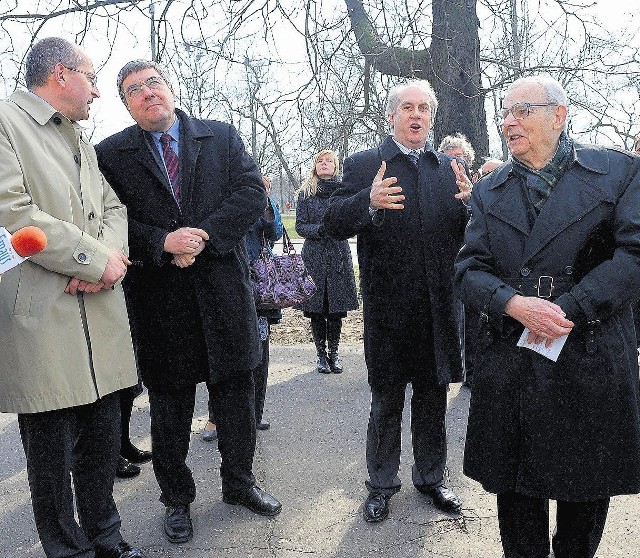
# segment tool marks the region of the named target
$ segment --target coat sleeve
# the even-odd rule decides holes
[[[591,269],[569,292],[562,295],[555,301],[575,324],[587,322],[603,321],[615,312],[637,299],[640,288],[640,210],[640,158],[634,157],[628,174],[629,178],[622,181],[618,198],[615,204],[614,217],[612,221],[613,254]]]
[[[59,218],[44,210],[34,203],[29,188],[38,188],[44,191],[54,192],[63,187],[59,182],[61,175],[52,168],[50,183],[27,184],[23,172],[20,159],[13,147],[5,128],[0,123],[0,213],[0,224],[11,232],[29,225],[37,226],[43,230],[47,237],[47,247],[41,252],[31,257],[31,261],[53,272],[91,282],[99,281],[104,271],[109,255],[110,247],[97,238],[90,235],[71,222],[71,214],[68,220]],[[103,207],[104,218],[109,211],[114,219],[121,218],[126,222],[126,212],[115,196],[109,197],[109,207]],[[99,187],[93,183],[82,187]],[[118,242],[124,242],[126,235]]]
[[[482,184],[480,184],[472,191],[471,204],[471,216],[464,235],[464,243],[456,259],[454,284],[458,294],[465,306],[472,308],[486,318],[501,325],[505,304],[518,292],[514,288],[507,284],[498,277],[494,260],[491,250],[487,228],[485,210],[481,197]]]
[[[368,165],[356,161],[350,157],[344,161],[344,174],[341,187],[331,196],[329,206],[324,216],[324,228],[330,236],[338,240],[345,240],[358,234],[368,227],[381,222],[384,217],[384,210],[379,211],[372,216],[369,212],[371,182],[375,176],[375,172],[367,172]]]
[[[306,239],[317,240],[321,240],[324,235],[324,228],[323,224],[315,221],[311,218],[310,205],[309,198],[304,196],[302,192],[299,193],[296,209],[296,220],[295,224],[296,232],[302,237]]]
[[[208,232],[207,249],[212,249],[219,254],[225,254],[232,251],[235,247],[252,228],[264,212],[267,202],[267,197],[258,168],[247,152],[242,141],[234,128],[228,126],[229,158],[228,183],[225,189],[227,195],[219,208],[195,226]]]

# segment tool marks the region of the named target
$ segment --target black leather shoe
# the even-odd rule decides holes
[[[167,506],[165,511],[164,530],[167,540],[172,543],[183,543],[189,541],[193,536],[193,527],[188,504],[187,505]]]
[[[270,423],[267,421],[262,420],[256,423],[256,429],[261,430],[268,430],[270,427]]]
[[[143,464],[151,461],[152,457],[152,452],[139,449],[132,444],[127,445],[129,446],[123,446],[120,451],[120,455],[126,459],[130,462],[136,464]]]
[[[330,374],[331,370],[327,359],[325,356],[319,356],[317,362],[317,370],[319,373],[326,374]]]
[[[422,487],[418,488],[419,491],[431,497],[435,506],[442,511],[449,513],[459,513],[461,509],[461,503],[455,492],[444,485],[441,485],[434,488]]]
[[[119,456],[116,469],[116,476],[120,478],[131,478],[136,476],[140,474],[141,470],[138,466],[133,464],[123,457]]]
[[[147,558],[145,554],[141,550],[131,546],[126,541],[122,541],[117,545],[108,549],[97,548],[95,552],[96,558]]]
[[[281,512],[281,503],[271,495],[254,485],[252,488],[243,491],[223,493],[222,500],[226,503],[233,505],[241,505],[253,512],[257,514],[270,517],[275,516]]]
[[[383,521],[388,517],[389,511],[389,504],[390,496],[379,493],[370,493],[364,504],[363,511],[364,518],[366,521],[371,523]]]

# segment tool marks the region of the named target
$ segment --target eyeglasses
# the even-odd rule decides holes
[[[539,103],[535,103],[523,102],[514,104],[511,108],[503,108],[499,111],[499,115],[503,121],[507,119],[508,115],[511,113],[516,120],[522,120],[528,116],[529,116],[532,107],[541,107],[556,106],[559,104],[555,102]]]
[[[128,98],[135,98],[141,95],[144,85],[152,91],[156,91],[162,88],[165,83],[163,79],[159,76],[152,76],[145,80],[144,82],[130,85],[125,92],[125,96]]]
[[[97,77],[95,73],[89,72],[84,71],[76,68],[68,67],[63,64],[62,66],[66,69],[73,72],[78,73],[85,75],[88,79],[90,83],[93,88],[97,88]]]

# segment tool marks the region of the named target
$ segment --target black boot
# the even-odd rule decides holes
[[[334,320],[327,320],[327,332],[329,353],[328,358],[330,369],[332,372],[338,374],[343,372],[343,367],[338,352],[342,323],[342,319]]]
[[[316,317],[314,315],[311,319],[311,329],[313,338],[317,352],[317,372],[325,374],[329,374],[331,371],[327,360],[326,345],[327,327],[325,318],[321,316]]]

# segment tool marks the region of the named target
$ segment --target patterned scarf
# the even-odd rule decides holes
[[[527,187],[526,189],[528,198],[538,213],[550,195],[553,188],[566,171],[570,165],[575,159],[575,155],[572,139],[563,131],[560,137],[558,146],[555,154],[551,161],[541,170],[532,169],[512,157],[513,167],[514,171],[520,175],[525,181]]]

